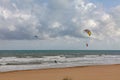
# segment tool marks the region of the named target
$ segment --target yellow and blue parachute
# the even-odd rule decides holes
[[[91,36],[92,32],[91,34],[91,31],[88,29],[83,30],[90,36]]]
[[[87,36],[91,36],[92,32],[88,29],[85,29],[84,32],[85,32],[89,35]],[[88,47],[88,43],[86,43],[86,47]]]

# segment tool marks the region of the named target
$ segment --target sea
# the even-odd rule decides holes
[[[57,68],[73,67],[78,66],[84,66],[101,65],[107,65],[116,64],[120,64],[120,50],[0,50],[0,72],[6,72],[10,71],[25,70],[40,69]]]

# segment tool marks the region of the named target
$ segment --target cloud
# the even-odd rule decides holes
[[[90,2],[86,2],[85,0],[52,0],[48,1],[40,0],[11,0],[1,0],[0,3],[1,4],[0,9],[0,39],[7,40],[24,40],[24,39],[28,40],[37,39],[33,36],[37,35],[41,40],[46,39],[78,39],[87,37],[84,34],[83,30],[85,29],[89,29],[92,31],[92,35],[91,38],[102,40],[105,39],[119,39],[120,35],[119,18],[120,14],[119,13],[120,8],[118,5],[117,7],[112,9],[109,13],[100,9],[99,10],[99,6],[95,4]]]

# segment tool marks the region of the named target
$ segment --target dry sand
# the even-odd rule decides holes
[[[0,73],[0,80],[63,80],[65,78],[71,78],[71,80],[120,80],[120,65],[106,65],[102,66],[92,66],[80,67],[64,68],[52,69],[36,70],[19,71],[8,72]]]

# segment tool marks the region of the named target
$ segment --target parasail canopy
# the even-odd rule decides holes
[[[91,36],[92,32],[91,34],[91,31],[88,29],[83,30],[90,36]]]

